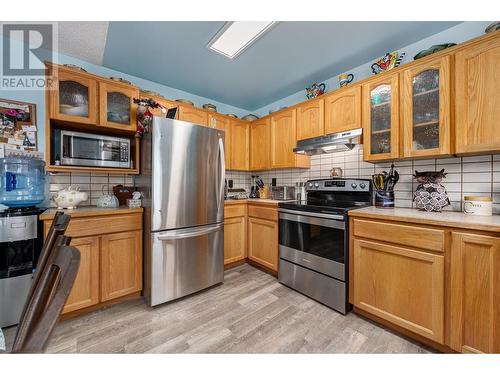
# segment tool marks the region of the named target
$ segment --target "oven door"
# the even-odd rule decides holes
[[[345,282],[346,239],[345,221],[342,215],[319,214],[293,210],[281,209],[279,213],[279,250],[281,258]]]

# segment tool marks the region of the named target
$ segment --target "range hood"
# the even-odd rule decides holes
[[[293,151],[298,154],[314,155],[352,150],[355,146],[360,143],[362,133],[362,129],[360,128],[349,131],[336,133],[335,133],[324,136],[298,141],[297,146]]]

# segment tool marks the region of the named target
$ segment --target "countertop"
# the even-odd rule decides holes
[[[225,205],[237,204],[248,203],[254,203],[266,205],[270,205],[277,206],[278,203],[291,202],[295,202],[295,200],[289,200],[285,201],[281,200],[266,199],[254,198],[249,198],[247,199],[231,199],[225,200]]]
[[[373,206],[364,208],[352,210],[348,212],[350,217],[376,218],[386,220],[409,222],[419,224],[425,224],[459,228],[489,231],[500,233],[500,215],[486,216],[475,216],[459,212],[448,211],[438,212],[426,212],[415,209],[407,208],[379,208]]]
[[[59,210],[55,208],[50,208],[40,215],[40,220],[48,220],[52,219],[57,211],[62,211],[72,217],[83,217],[98,216],[113,215],[133,213],[143,213],[143,207],[137,208],[122,207],[114,208],[102,208],[94,206],[83,206],[75,209],[67,209]]]

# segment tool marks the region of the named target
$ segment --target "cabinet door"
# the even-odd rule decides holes
[[[338,91],[328,95],[325,99],[325,133],[328,134],[350,130],[357,129],[362,127],[361,116],[362,107],[361,104],[361,85],[357,85],[349,88],[341,88]]]
[[[401,73],[403,85],[402,92],[402,119],[403,153],[404,157],[432,156],[447,155],[451,153],[450,99],[451,95],[450,78],[450,56],[446,56],[409,68]]]
[[[278,222],[251,217],[248,217],[248,258],[274,271],[278,271]]]
[[[230,134],[231,138],[230,145],[230,151],[231,169],[236,170],[249,171],[250,137],[250,126],[248,122],[244,121],[236,120],[231,120],[231,129]]]
[[[208,114],[204,111],[191,107],[183,106],[179,106],[179,111],[178,118],[179,120],[188,122],[204,126],[208,126]]]
[[[498,124],[500,116],[500,39],[497,32],[497,37],[471,46],[457,52],[455,56],[455,80],[456,84],[455,91],[455,126],[456,154],[500,151],[500,134]]]
[[[444,318],[444,257],[442,256],[374,242],[354,239],[353,243],[354,257],[354,305],[363,310],[420,335],[443,344]]]
[[[89,237],[75,238],[71,241],[71,245],[77,248],[80,252],[80,263],[78,273],[72,289],[62,313],[66,313],[94,305],[99,303],[99,238],[97,237]]]
[[[112,128],[136,132],[136,106],[133,102],[133,99],[139,97],[139,90],[131,85],[131,88],[107,82],[99,82],[100,112],[100,121],[99,125]]]
[[[240,260],[245,259],[246,255],[246,218],[244,217],[228,218],[224,220],[224,264],[228,264]]]
[[[305,102],[297,108],[297,140],[307,139],[325,135],[324,124],[324,98],[319,100],[314,100]]]
[[[271,117],[271,168],[290,168],[295,166],[296,154],[293,152],[293,148],[296,147],[296,109],[283,111]]]
[[[105,301],[109,300],[137,292],[142,289],[142,231],[132,231],[130,232],[118,233],[101,236],[101,301]]]
[[[384,76],[371,81],[363,86],[363,105],[364,161],[373,161],[399,158],[399,99],[398,74],[384,74]]]
[[[210,127],[218,129],[224,131],[224,143],[225,161],[225,165],[226,169],[231,169],[231,151],[230,153],[231,147],[231,122],[229,118],[221,116],[209,114],[209,118],[208,123]]]
[[[270,168],[270,155],[271,149],[270,139],[271,131],[269,118],[253,121],[250,126],[250,170],[262,170]]]
[[[57,76],[56,89],[50,91],[50,118],[66,121],[88,124],[97,124],[97,82],[91,78],[81,74],[59,70]]]
[[[450,324],[450,347],[457,351],[468,353],[500,353],[500,238],[479,235],[460,233],[453,233],[452,238],[450,295],[451,293]]]

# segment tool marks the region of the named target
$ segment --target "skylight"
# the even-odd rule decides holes
[[[234,21],[232,22],[227,22],[224,26],[214,37],[209,43],[207,47],[213,51],[223,55],[228,58],[233,59],[240,54],[270,29],[273,25],[277,23],[276,21]]]

